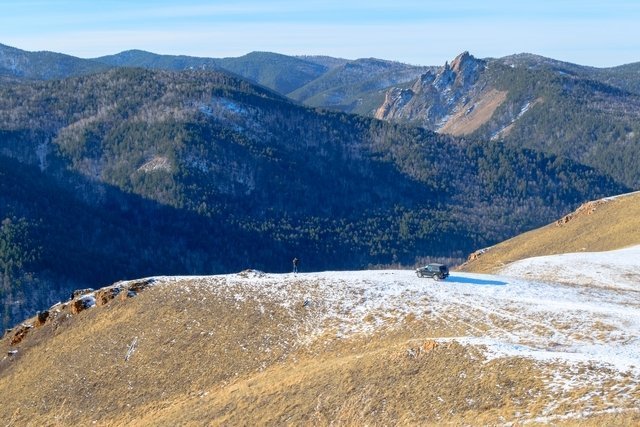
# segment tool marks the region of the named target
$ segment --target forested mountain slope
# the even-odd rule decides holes
[[[0,79],[12,81],[59,78],[96,72],[111,67],[137,67],[175,71],[194,70],[224,70],[243,77],[306,105],[372,116],[396,123],[416,125],[441,133],[487,140],[500,140],[516,148],[525,147],[569,158],[593,167],[633,188],[640,188],[640,134],[638,115],[640,104],[640,62],[608,68],[588,67],[530,54],[520,54],[497,58],[477,59],[466,51],[443,66],[415,66],[373,58],[352,60],[326,57],[296,57],[267,52],[253,52],[237,58],[204,58],[156,54],[136,49],[89,60],[46,52],[27,52],[3,46],[0,55]]]
[[[173,71],[198,70],[222,70],[236,74],[256,83],[283,94],[291,92],[321,76],[329,70],[329,66],[311,60],[268,52],[253,52],[239,57],[219,58],[204,58],[184,56],[163,55],[137,50],[130,50],[113,55],[97,58],[96,62],[119,67],[135,67]]]
[[[191,71],[181,73],[135,69],[115,69],[103,73],[62,80],[0,86],[0,152],[5,167],[1,172],[12,179],[2,179],[2,216],[24,225],[23,239],[31,241],[39,254],[11,274],[17,278],[91,285],[168,270],[171,274],[218,273],[253,267],[271,271],[285,271],[294,255],[303,260],[303,269],[341,269],[393,263],[412,264],[426,256],[459,259],[476,248],[485,246],[558,217],[588,199],[627,191],[625,187],[592,169],[564,159],[494,143],[466,141],[355,115],[306,108],[244,80],[221,72]],[[30,286],[11,294],[25,293],[19,304],[33,300]]]
[[[410,85],[399,86],[388,90],[384,103],[376,110],[376,117],[394,122],[414,124],[442,133],[503,142],[514,147],[525,147],[570,158],[593,167],[634,188],[640,188],[640,96],[637,91],[640,81],[637,64],[605,69],[578,66],[531,55],[518,55],[497,59],[480,60],[465,52],[435,72],[424,73]]]
[[[310,106],[328,108],[371,116],[383,99],[385,90],[395,85],[407,83],[432,67],[414,66],[402,63],[372,58],[351,60],[327,57],[296,57],[267,52],[253,52],[237,58],[198,58],[181,56],[159,55],[142,51],[127,51],[121,53],[96,59],[96,61],[113,66],[138,67],[178,71],[193,69],[212,70],[225,70],[236,74]]]
[[[58,79],[73,76],[89,74],[104,71],[111,67],[105,64],[90,60],[78,58],[68,55],[52,52],[29,52],[8,46],[0,44],[0,83],[5,82],[12,82],[24,80],[43,80]]]

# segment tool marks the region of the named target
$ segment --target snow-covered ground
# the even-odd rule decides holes
[[[595,364],[622,372],[632,372],[640,379],[640,245],[632,248],[609,252],[568,254],[528,259],[513,264],[504,269],[501,275],[489,275],[453,272],[446,281],[419,278],[409,270],[350,271],[291,274],[268,274],[257,272],[218,276],[157,278],[159,283],[179,281],[193,287],[232,287],[237,305],[246,300],[254,300],[262,304],[275,303],[294,311],[301,306],[307,311],[300,340],[310,342],[327,331],[343,338],[356,334],[369,334],[401,324],[409,314],[438,321],[442,325],[454,325],[465,333],[461,336],[433,337],[485,347],[489,357],[514,356],[528,357],[543,361],[581,362]]]
[[[512,263],[502,270],[502,274],[515,277],[525,278],[529,280],[542,280],[550,282],[561,282],[566,284],[585,285],[603,288],[607,288],[612,291],[628,291],[637,298],[640,294],[640,245],[628,248],[608,252],[578,253],[572,253],[530,258]]]
[[[439,326],[433,330],[449,332],[420,338],[447,341],[453,340],[482,349],[489,359],[505,357],[528,358],[548,368],[550,373],[546,381],[549,389],[561,393],[587,386],[594,390],[614,389],[615,398],[608,400],[613,408],[625,408],[640,384],[640,246],[610,252],[568,254],[528,259],[510,265],[498,275],[489,275],[453,272],[446,281],[418,278],[412,270],[350,271],[291,274],[272,274],[250,271],[230,275],[193,277],[156,277],[157,285],[177,286],[180,291],[196,295],[205,290],[216,292],[223,289],[237,307],[250,300],[264,314],[273,303],[300,319],[297,345],[304,346],[331,335],[339,340],[360,334],[373,334],[405,325],[409,318],[421,319]],[[627,403],[617,406],[617,398]],[[597,400],[603,392],[594,391]]]

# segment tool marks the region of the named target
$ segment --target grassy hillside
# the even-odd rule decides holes
[[[95,293],[97,306],[75,313],[82,296],[53,307],[46,319],[25,321],[33,328],[17,327],[0,341],[0,417],[11,425],[83,425],[95,422],[101,425],[303,424],[324,425],[346,424],[393,425],[540,423],[595,425],[632,425],[640,420],[635,404],[640,394],[639,379],[629,372],[615,372],[595,362],[560,362],[494,354],[481,344],[465,343],[462,337],[519,339],[517,348],[526,348],[533,338],[535,348],[556,352],[564,338],[594,344],[590,329],[604,341],[618,329],[607,329],[611,320],[604,317],[600,323],[578,322],[564,310],[533,319],[532,314],[549,303],[545,300],[524,314],[519,297],[526,301],[526,283],[509,284],[475,276],[458,276],[438,285],[406,271],[355,272],[291,275],[264,275],[253,270],[232,275],[207,277],[161,278],[115,284],[124,290],[110,301],[107,292]],[[580,290],[568,287],[571,297],[583,298]],[[137,297],[126,298],[127,289],[138,289]],[[559,288],[545,290],[557,301]],[[557,331],[550,342],[549,330]]]
[[[585,251],[589,252],[613,250],[640,243],[640,192],[612,198],[598,200],[584,204],[576,211],[544,227],[527,232],[489,248],[470,261],[461,266],[461,271],[486,272],[496,272],[509,263],[531,257],[564,253]]]

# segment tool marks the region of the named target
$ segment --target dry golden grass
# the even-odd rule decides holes
[[[640,192],[616,198],[599,204],[588,205],[579,212],[574,213],[567,223],[560,221],[515,237],[492,247],[477,258],[460,266],[460,271],[495,273],[508,264],[523,259],[531,257],[583,251],[592,252],[612,250],[634,245],[640,244]]]
[[[323,306],[312,285],[290,300],[301,302],[287,306],[274,301],[238,297],[235,287],[204,285],[195,279],[157,285],[130,299],[116,299],[73,316],[63,315],[29,331],[21,343],[11,346],[11,334],[0,340],[0,418],[7,426],[74,425],[168,425],[487,425],[530,422],[534,425],[627,426],[640,424],[638,382],[612,373],[596,372],[601,381],[565,391],[549,387],[550,379],[561,371],[571,379],[572,372],[523,358],[484,359],[482,349],[431,338],[480,335],[494,328],[512,329],[508,314],[484,316],[468,307],[465,312],[398,315],[402,319],[397,327],[380,329],[374,335],[339,338],[330,327],[318,335],[309,334],[317,324],[314,312]],[[492,272],[511,262],[528,257],[568,252],[609,250],[640,243],[640,193],[604,202],[573,215],[568,222],[555,223],[502,243],[463,267],[468,271]],[[362,321],[370,324],[395,313],[372,311]],[[601,322],[590,326],[590,333],[606,333],[612,326]],[[588,375],[589,366],[576,368],[575,375]],[[306,296],[319,305],[302,306]],[[561,319],[551,325],[559,330],[563,328]],[[16,348],[18,353],[8,357],[8,350]]]
[[[453,115],[439,131],[441,133],[446,133],[456,136],[467,135],[473,132],[489,120],[495,111],[506,99],[507,92],[492,89],[483,93],[471,112],[467,113],[469,105],[465,105],[457,114]]]
[[[451,313],[449,318],[407,315],[399,327],[370,335],[339,338],[329,330],[309,342],[303,339],[314,312],[302,305],[284,306],[276,301],[238,299],[234,286],[204,286],[197,279],[153,286],[132,299],[119,299],[33,329],[18,346],[18,354],[0,360],[0,418],[8,425],[115,425],[322,425],[492,425],[546,417],[549,406],[562,401],[562,406],[550,415],[563,415],[576,409],[570,403],[595,390],[588,387],[567,394],[547,389],[548,367],[524,358],[485,359],[481,348],[462,346],[454,341],[436,342],[430,338],[468,334],[469,324]],[[601,414],[595,420],[614,421],[619,425],[633,425],[638,413],[626,412],[617,415]],[[7,354],[10,336],[0,340],[0,354]],[[553,424],[572,423],[572,417],[554,420]],[[638,388],[626,392],[640,399]],[[474,325],[479,331],[487,326]]]
[[[50,420],[72,411],[63,417],[66,424],[108,419],[116,415],[128,414],[131,418],[140,417],[140,408],[152,401],[157,405],[186,394],[199,392],[211,384],[225,384],[238,376],[257,371],[286,357],[295,338],[292,334],[291,317],[276,309],[262,315],[253,302],[248,301],[236,310],[232,295],[194,295],[188,292],[180,294],[163,292],[160,286],[143,292],[134,299],[116,300],[107,305],[88,310],[61,322],[34,329],[23,342],[17,355],[0,363],[0,406],[5,411],[18,407],[19,420]],[[124,359],[135,339],[137,344],[128,361]],[[5,338],[1,348],[6,355],[7,343]]]
[[[374,347],[363,344],[335,353],[324,353],[319,357],[303,356],[289,363],[276,365],[263,373],[239,379],[228,387],[213,389],[204,397],[194,396],[147,418],[140,420],[141,424],[153,423],[158,417],[168,424],[217,424],[248,425],[258,420],[265,424],[320,425],[351,425],[355,424],[380,425],[396,424],[411,425],[444,422],[471,422],[479,417],[495,420],[496,413],[513,417],[514,407],[522,408],[514,402],[535,401],[541,397],[531,395],[530,390],[539,388],[535,374],[530,377],[522,373],[533,373],[534,369],[529,362],[494,361],[484,365],[476,362],[479,355],[455,343],[442,345],[422,354],[407,352],[414,348],[408,343],[398,343],[392,338],[387,338]]]

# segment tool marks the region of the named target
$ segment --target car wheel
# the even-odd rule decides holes
[[[436,282],[437,281],[440,279],[438,275],[434,275],[433,278]]]

